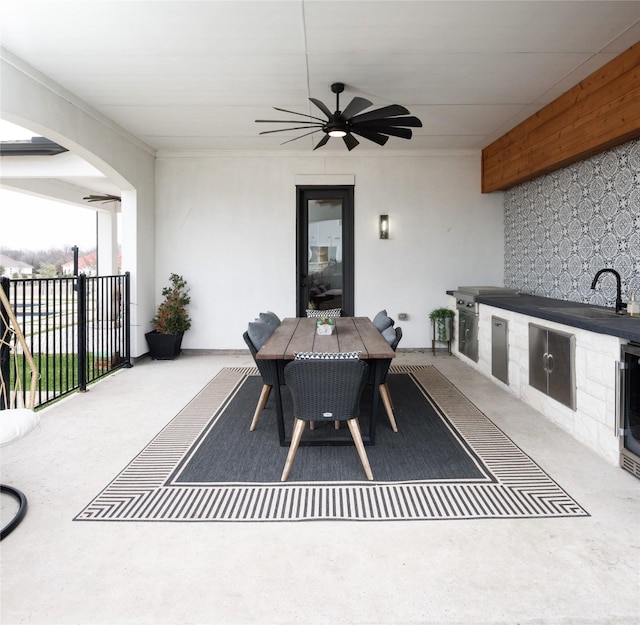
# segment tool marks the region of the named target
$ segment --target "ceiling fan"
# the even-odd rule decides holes
[[[311,130],[301,135],[285,141],[282,145],[321,131],[325,133],[313,150],[323,147],[332,136],[342,138],[349,152],[360,143],[353,135],[357,135],[382,146],[388,141],[389,135],[411,140],[412,134],[410,127],[422,127],[422,123],[417,117],[411,116],[405,107],[395,104],[390,105],[366,112],[362,112],[374,104],[363,97],[354,97],[344,110],[340,110],[339,98],[345,87],[344,83],[333,83],[330,90],[336,94],[336,109],[333,114],[324,103],[314,97],[308,99],[320,109],[327,119],[274,107],[275,110],[310,118],[307,120],[256,120],[256,123],[282,123],[303,125],[283,129],[264,131],[258,134],[268,134],[296,130]]]
[[[117,196],[108,194],[104,195],[90,195],[82,198],[89,202],[102,202],[103,204],[108,202],[115,201],[121,202],[121,198]]]

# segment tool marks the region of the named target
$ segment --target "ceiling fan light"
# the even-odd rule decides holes
[[[323,128],[324,132],[331,137],[344,137],[348,134],[348,130],[345,123],[341,120],[333,120],[326,124]]]

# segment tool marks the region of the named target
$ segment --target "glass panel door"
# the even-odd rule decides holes
[[[324,310],[340,308],[344,316],[353,316],[353,187],[298,187],[298,316],[305,316],[307,309]]]
[[[624,447],[638,456],[640,456],[640,346],[627,345],[623,349],[623,361],[626,365],[625,372],[625,380],[624,387],[625,391],[623,415],[624,441]]]

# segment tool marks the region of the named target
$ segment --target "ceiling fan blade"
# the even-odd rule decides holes
[[[329,141],[330,137],[330,135],[326,134],[324,136],[313,149],[315,150],[323,146]]]
[[[367,99],[355,96],[351,101],[342,113],[344,118],[348,120],[352,117],[363,111],[365,109],[373,105],[374,104]]]
[[[308,130],[310,126],[300,126],[302,127],[297,127],[281,129],[274,130],[268,131],[263,131],[259,133],[260,135],[267,134],[282,132],[284,132],[292,130]],[[318,129],[319,130],[320,128],[320,124]]]
[[[362,125],[364,127],[368,127],[373,125],[403,127],[422,127],[422,122],[417,117],[411,116],[406,117],[387,117],[379,119],[364,121],[352,121],[352,126]]]
[[[412,139],[412,131],[406,128],[386,127],[379,127],[371,130],[376,130],[387,135],[394,136],[406,139]]]
[[[315,98],[309,98],[310,101],[314,104],[326,115],[328,119],[331,119],[333,114],[331,112],[326,106],[326,105],[319,100]]]
[[[393,104],[369,112],[363,113],[350,119],[351,123],[373,120],[392,116],[409,115],[410,111],[401,105]]]
[[[350,152],[355,147],[360,144],[359,143],[356,138],[352,135],[348,134],[343,137],[343,141]]]
[[[311,131],[313,132],[306,133],[294,138],[288,140],[280,144],[282,145],[297,140],[315,133],[315,132],[319,132],[321,130],[319,127],[318,129]]]
[[[359,135],[382,146],[387,142],[389,137],[370,129],[361,129],[363,128],[356,129],[352,128],[351,132]]]
[[[324,124],[316,121],[296,120],[271,120],[259,119],[254,121],[257,123],[299,123],[320,126]]]
[[[287,113],[289,113],[293,114],[310,118],[324,123],[326,121],[321,118],[310,115],[284,109],[276,107],[273,107],[274,109],[275,110]]]

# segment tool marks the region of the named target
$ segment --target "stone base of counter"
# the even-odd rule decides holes
[[[479,339],[479,359],[477,363],[460,354],[454,341],[453,351],[456,356],[532,407],[611,463],[619,465],[619,439],[615,436],[616,362],[619,358],[621,345],[627,341],[618,337],[593,332],[482,304],[480,308],[478,325]],[[529,322],[547,326],[551,329],[574,334],[576,339],[575,364],[576,396],[576,411],[572,410],[529,385]],[[492,318],[495,314],[508,322],[508,385],[492,376],[491,349]]]

